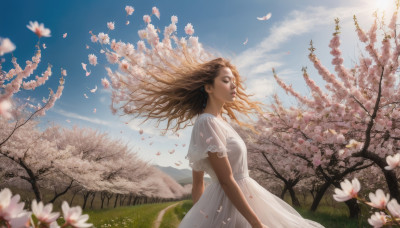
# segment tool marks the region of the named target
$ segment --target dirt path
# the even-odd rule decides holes
[[[165,208],[161,211],[160,211],[156,220],[154,223],[153,228],[159,228],[160,225],[162,221],[162,219],[166,211],[172,207],[174,207],[179,204],[179,203],[180,202],[176,203]]]

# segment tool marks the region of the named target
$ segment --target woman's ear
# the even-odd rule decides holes
[[[213,89],[212,91],[213,87],[213,85],[211,84],[208,84],[204,85],[204,87],[205,91],[209,94],[212,93]]]

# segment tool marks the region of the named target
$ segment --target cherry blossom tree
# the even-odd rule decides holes
[[[264,129],[264,133],[270,131],[275,139],[282,138],[279,146],[287,145],[284,148],[292,148],[295,155],[312,163],[319,175],[327,181],[325,186],[332,183],[337,187],[346,175],[368,167],[372,164],[378,166],[385,177],[390,194],[396,199],[400,198],[398,182],[394,171],[385,169],[386,164],[385,157],[394,154],[400,147],[399,136],[400,132],[396,124],[399,120],[400,115],[399,104],[398,83],[396,70],[400,64],[398,58],[400,53],[399,38],[396,32],[397,9],[393,15],[388,26],[376,16],[373,25],[367,34],[359,27],[356,16],[354,20],[358,36],[361,42],[365,44],[365,52],[361,52],[358,63],[352,68],[346,68],[343,64],[343,60],[340,49],[340,35],[339,19],[335,20],[336,28],[329,46],[333,57],[332,63],[337,76],[330,72],[321,62],[314,53],[315,49],[311,42],[309,58],[321,77],[326,82],[325,91],[313,81],[304,67],[303,72],[303,77],[311,92],[311,98],[301,95],[281,80],[274,71],[274,76],[279,85],[289,94],[297,99],[299,105],[296,107],[284,108],[276,97],[271,112],[260,119],[268,123],[268,129]],[[381,41],[382,45],[380,49],[376,48],[378,24],[384,34]],[[397,1],[396,9],[400,6]]]

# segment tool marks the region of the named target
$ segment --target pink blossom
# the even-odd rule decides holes
[[[66,38],[67,37],[67,33],[64,33],[63,36],[63,38]]]
[[[59,212],[51,213],[52,211],[53,206],[51,203],[44,206],[43,202],[41,202],[37,203],[36,200],[33,200],[32,205],[32,211],[38,220],[46,224],[48,224],[52,223],[56,221],[60,214]]]
[[[375,228],[379,228],[383,226],[387,221],[386,216],[387,215],[382,212],[376,212],[371,216],[372,217],[368,219],[368,223],[374,227]]]
[[[94,108],[93,113],[96,113],[97,109],[96,111],[96,108]]]
[[[47,48],[45,43],[42,44],[43,49],[46,49]]]
[[[117,63],[119,58],[117,54],[115,53],[106,53],[106,57],[108,62],[112,64]]]
[[[191,35],[195,32],[194,31],[193,27],[191,23],[188,23],[185,27],[185,33],[189,35]]]
[[[12,196],[11,192],[7,187],[0,192],[0,218],[2,218],[10,222],[10,221],[14,219],[18,219],[21,215],[25,215],[26,211],[23,210],[24,204],[25,203],[19,203],[20,197],[19,195]],[[27,220],[25,220],[26,224]]]
[[[148,24],[151,22],[151,17],[148,15],[144,15],[143,18],[144,22]]]
[[[86,69],[87,64],[83,63],[81,63],[82,67],[85,71],[87,71],[87,67]]]
[[[171,21],[174,25],[175,24],[178,22],[178,17],[174,15],[172,16],[171,17]]]
[[[386,197],[383,191],[384,190],[379,189],[377,189],[375,194],[373,193],[369,193],[369,197],[371,201],[370,203],[367,203],[371,206],[380,209],[384,209],[386,206],[390,198],[390,195],[388,194],[386,194]]]
[[[82,215],[82,210],[79,206],[73,207],[70,208],[67,202],[65,201],[63,201],[62,205],[62,209],[65,221],[66,221],[66,224],[68,224],[74,227],[79,228],[83,228],[90,227],[93,225],[85,222],[89,219],[89,216],[87,215]]]
[[[89,62],[90,64],[96,66],[97,64],[97,56],[96,56],[93,54],[89,54],[88,56]]]
[[[109,44],[110,40],[108,34],[105,34],[102,32],[98,34],[99,42],[102,44]]]
[[[27,24],[27,28],[34,32],[39,38],[44,37],[50,37],[50,33],[51,33],[50,29],[45,28],[43,23],[39,24],[36,20],[35,22],[30,21],[29,24],[28,26]]]
[[[391,156],[390,155],[386,157],[386,159],[388,166],[385,167],[386,170],[393,170],[395,168],[400,166],[400,153],[395,154],[397,155]]]
[[[272,15],[273,14],[269,13],[268,14],[262,17],[257,17],[257,19],[262,21],[270,19]]]
[[[387,205],[387,207],[391,214],[395,217],[400,218],[400,206],[397,201],[396,199],[392,199]]]
[[[4,101],[0,101],[0,116],[1,116],[7,119],[11,118],[12,114],[11,116],[10,110],[11,112],[11,106],[12,108],[11,102],[8,100],[2,100]]]
[[[15,46],[8,38],[0,38],[0,56],[5,55],[3,54],[8,53],[14,51],[16,47]]]
[[[350,184],[350,181],[347,179],[340,183],[342,189],[336,188],[335,189],[335,193],[333,196],[334,199],[339,202],[343,202],[348,200],[352,198],[356,198],[358,193],[360,190],[360,184],[357,178],[354,178]]]
[[[139,134],[143,135],[141,134],[143,134],[143,129],[139,129]]]
[[[106,78],[102,78],[104,79],[101,79],[101,82],[104,88],[109,88],[110,84],[110,83]]]
[[[125,10],[127,14],[128,15],[132,15],[134,11],[134,8],[131,6],[127,6],[126,5]]]
[[[61,69],[61,75],[63,76],[67,76],[67,72],[66,69]]]
[[[115,25],[114,22],[108,22],[107,25],[108,29],[113,30],[115,29]]]
[[[97,90],[97,86],[96,84],[95,88],[90,90],[91,93],[95,93]]]
[[[160,18],[160,13],[158,8],[157,7],[153,7],[152,10],[152,14],[154,14],[159,20]]]
[[[98,41],[98,37],[96,35],[92,35],[91,37],[91,41],[94,43],[96,43]]]
[[[125,24],[128,25],[130,24],[130,21],[128,19]]]

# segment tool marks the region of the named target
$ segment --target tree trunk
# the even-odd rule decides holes
[[[106,194],[107,200],[107,207],[109,207],[109,204],[111,197],[112,199],[113,193],[109,194]]]
[[[316,211],[317,208],[322,198],[326,191],[329,187],[331,184],[331,182],[325,182],[318,190],[311,206],[310,211]]]
[[[91,199],[90,209],[93,209],[93,203],[95,198],[96,192],[91,193],[93,194],[92,201]]]
[[[300,207],[300,204],[298,199],[292,186],[288,186],[288,188],[292,201],[292,205],[298,207]]]
[[[114,208],[116,208],[119,195],[120,194],[116,194],[115,203],[114,204]]]
[[[284,182],[284,188],[282,190],[280,197],[283,201],[284,200],[284,196],[287,190],[287,186]]]
[[[359,157],[363,157],[372,161],[381,169],[385,177],[391,197],[396,199],[399,203],[400,201],[400,197],[399,184],[394,171],[392,170],[386,170],[385,167],[387,164],[385,159],[380,157],[376,154],[366,151],[368,152],[358,154],[357,156]]]
[[[79,191],[74,191],[73,197],[72,197],[69,205],[72,206],[72,203],[76,195]]]
[[[82,210],[84,210],[85,209],[88,198],[90,196],[91,192],[84,192],[83,195],[84,202],[83,203]]]
[[[101,209],[103,209],[104,205],[104,201],[106,197],[106,193],[105,192],[101,192],[101,196],[100,194],[101,200]]]
[[[20,178],[25,180],[29,182],[31,185],[32,189],[34,192],[37,202],[43,201],[42,200],[42,196],[39,187],[37,183],[37,179],[33,172],[25,163],[21,158],[19,158],[18,163],[19,164],[24,168],[29,177],[29,178],[22,176]]]

